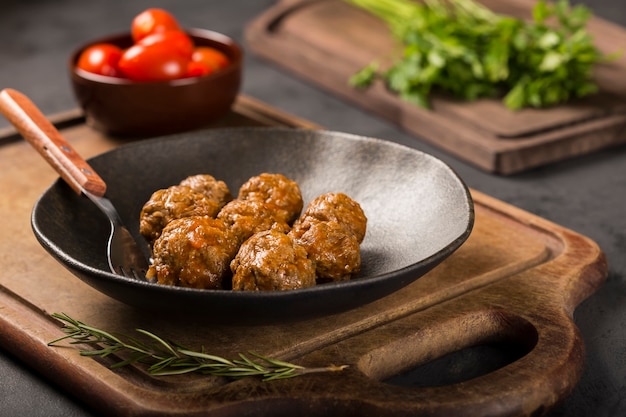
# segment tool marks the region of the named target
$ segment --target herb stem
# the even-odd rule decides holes
[[[147,369],[150,374],[163,376],[168,375],[179,375],[189,373],[199,373],[236,379],[254,376],[260,377],[265,381],[289,378],[312,373],[329,372],[337,372],[346,369],[347,365],[331,365],[324,367],[309,368],[272,358],[252,352],[247,354],[240,353],[237,359],[229,359],[206,353],[203,348],[199,351],[190,350],[174,342],[170,342],[151,332],[141,329],[135,330],[141,335],[147,338],[147,343],[124,335],[117,336],[103,330],[90,326],[63,313],[55,313],[51,316],[62,321],[65,335],[48,343],[49,346],[56,346],[64,340],[70,340],[70,344],[86,344],[93,348],[79,350],[80,355],[106,357],[115,353],[126,354],[127,358],[115,363],[110,368],[118,368],[137,363],[144,363],[149,365]]]

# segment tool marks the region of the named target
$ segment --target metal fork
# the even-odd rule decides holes
[[[28,97],[13,89],[5,89],[0,92],[0,110],[26,140],[34,147],[71,187],[78,194],[83,194],[96,204],[109,220],[111,225],[111,231],[107,246],[107,256],[109,267],[113,273],[140,280],[144,280],[148,265],[146,257],[129,231],[124,225],[118,213],[112,203],[104,197],[106,190],[106,184],[102,179],[91,167],[71,146],[54,126],[41,112]]]

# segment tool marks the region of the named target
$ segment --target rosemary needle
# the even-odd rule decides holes
[[[117,353],[126,354],[126,358],[113,364],[110,368],[117,368],[137,363],[147,364],[149,373],[153,375],[177,375],[189,373],[200,373],[237,379],[252,376],[260,377],[265,381],[290,378],[311,373],[343,371],[348,365],[333,365],[317,368],[309,368],[271,358],[252,352],[246,354],[240,353],[237,359],[229,359],[206,353],[203,348],[199,351],[191,350],[177,343],[168,341],[151,332],[141,329],[135,330],[149,340],[144,341],[125,335],[114,335],[108,332],[86,324],[63,313],[53,313],[51,316],[62,321],[65,335],[48,343],[49,346],[57,346],[61,341],[70,340],[69,344],[86,344],[92,348],[79,350],[80,355],[104,357]]]

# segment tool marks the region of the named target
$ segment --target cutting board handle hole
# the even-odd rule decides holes
[[[446,355],[435,360],[400,373],[383,381],[386,383],[400,386],[417,387],[433,387],[450,385],[470,380],[488,374],[504,367],[524,357],[528,352],[525,347],[505,341],[476,345]]]
[[[451,385],[483,376],[505,367],[522,358],[532,351],[537,342],[538,336],[536,328],[523,318],[503,311],[483,311],[467,314],[435,323],[427,327],[418,329],[414,333],[369,353],[359,361],[359,366],[368,376],[389,384],[412,387],[429,387]]]

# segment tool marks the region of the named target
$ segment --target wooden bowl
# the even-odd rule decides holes
[[[109,77],[91,73],[76,68],[76,63],[82,51],[91,45],[98,43],[110,43],[126,49],[132,44],[130,33],[114,35],[94,40],[77,49],[71,56],[69,63],[71,82],[77,101],[84,111],[88,124],[106,133],[118,136],[137,136],[142,137],[181,132],[201,127],[216,119],[225,115],[230,109],[240,90],[242,70],[243,50],[234,40],[220,33],[201,29],[190,29],[186,31],[196,46],[208,46],[218,49],[230,58],[231,63],[228,67],[205,76],[157,82],[136,82],[123,78]]]

